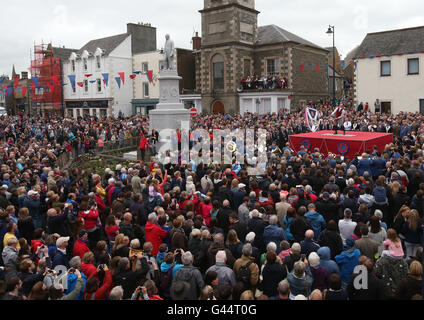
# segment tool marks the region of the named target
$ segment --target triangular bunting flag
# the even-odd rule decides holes
[[[135,79],[136,78],[136,74],[134,74],[130,75],[131,80],[132,79]]]
[[[302,64],[301,63],[300,68],[300,69],[302,73],[304,69],[304,65]]]
[[[82,82],[77,82],[78,86],[83,87],[84,85],[84,83]]]
[[[147,72],[147,76],[150,83],[154,82],[153,81],[153,70],[148,70]]]
[[[137,71],[133,72],[133,73],[138,75],[142,73],[141,71]]]
[[[19,76],[15,76],[13,79],[14,81],[14,87],[17,88],[19,84]]]
[[[103,78],[103,79],[105,86],[108,86],[108,81],[109,75],[108,73],[104,73],[102,74]]]
[[[35,85],[35,87],[38,87],[38,77],[37,76],[33,76],[32,78],[31,76],[31,79]]]
[[[117,83],[119,88],[121,87],[121,78],[119,77],[115,77],[115,79]]]
[[[123,86],[125,83],[125,73],[124,72],[120,72],[118,73],[122,81]]]
[[[318,65],[316,65],[317,72],[318,71],[320,70],[320,66]]]
[[[86,77],[88,78],[92,76],[92,74],[85,74],[85,78]]]
[[[90,80],[89,82],[92,84],[96,82],[96,80]]]
[[[71,85],[74,92],[75,89],[75,77],[77,76],[73,75],[69,75],[68,77],[71,83]]]

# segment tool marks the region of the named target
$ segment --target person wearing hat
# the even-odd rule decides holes
[[[78,238],[75,243],[73,249],[73,256],[79,256],[82,260],[83,258],[85,253],[90,251],[89,247],[88,246],[88,234],[86,230],[81,230],[78,235]]]
[[[355,248],[355,240],[349,236],[346,240],[346,249],[340,254],[335,257],[335,261],[336,261],[340,268],[340,274],[344,287],[349,283],[350,279],[355,267],[360,263],[358,261],[361,256],[360,250]]]
[[[66,249],[68,245],[70,237],[60,237],[60,238],[56,240],[56,252],[52,260],[52,268],[54,268],[57,266],[64,266],[68,269],[70,268],[69,259],[67,255]]]
[[[33,190],[30,190],[27,195],[23,202],[23,207],[24,207],[28,208],[30,216],[31,216],[34,224],[34,228],[36,229],[38,228],[42,228],[43,223],[43,219],[40,212],[40,197],[38,192]]]
[[[190,285],[191,284],[185,281],[176,281],[171,285],[170,292],[172,300],[180,300],[178,301],[185,300],[189,300]]]

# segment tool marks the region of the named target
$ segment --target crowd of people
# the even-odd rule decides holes
[[[288,79],[285,77],[281,77],[275,74],[270,74],[267,76],[249,76],[241,80],[241,88],[244,90],[263,90],[288,89]]]
[[[192,118],[191,129],[265,129],[269,159],[264,174],[249,177],[246,164],[237,163],[235,150],[232,164],[184,162],[161,164],[154,155],[157,133],[150,134],[147,116],[111,119],[79,118],[77,122],[69,120],[2,116],[0,120],[0,248],[1,252],[0,289],[3,300],[347,300],[423,299],[424,136],[423,115],[408,113],[394,115],[376,114],[356,109],[348,98],[343,98],[344,107],[356,130],[392,132],[395,140],[383,150],[377,146],[352,159],[331,154],[324,156],[317,150],[293,151],[288,144],[288,136],[307,131],[302,112],[256,115],[200,115]],[[139,137],[143,159],[125,167],[121,165],[106,169],[102,175],[77,168],[67,170],[57,166],[56,157],[72,149],[88,152],[102,142],[123,140],[130,137]],[[323,101],[313,105],[322,115],[321,129],[331,129],[333,108]],[[357,287],[356,277],[367,277],[367,288]]]

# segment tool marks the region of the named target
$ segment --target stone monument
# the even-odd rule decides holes
[[[156,109],[149,112],[150,122],[150,130],[154,129],[160,133],[165,129],[184,129],[188,131],[190,120],[190,111],[184,108],[184,104],[180,100],[179,82],[182,78],[178,76],[174,62],[175,50],[173,41],[170,39],[169,35],[166,35],[166,42],[164,48],[164,53],[166,57],[166,67],[161,71],[158,79],[160,91],[159,104],[157,104]],[[158,151],[161,144],[159,140],[159,142],[157,147]]]

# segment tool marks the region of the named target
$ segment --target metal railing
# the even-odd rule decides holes
[[[103,147],[99,147],[97,142],[95,148],[89,148],[87,153],[84,147],[79,150],[73,147],[72,151],[65,152],[61,154],[57,157],[56,163],[61,169],[65,168],[70,165],[71,162],[78,159],[80,157],[86,155],[91,155],[95,156],[99,154],[116,151],[119,151],[123,149],[134,148],[138,148],[140,139],[139,137],[133,137],[128,139],[123,140],[111,141],[104,142]]]

